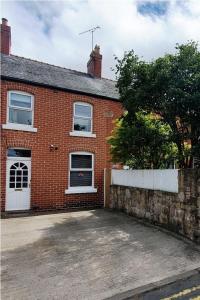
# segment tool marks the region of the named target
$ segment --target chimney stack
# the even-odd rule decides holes
[[[94,49],[94,51],[93,49],[90,55],[90,58],[87,64],[87,73],[91,75],[92,77],[101,78],[102,64],[102,55],[100,53],[100,47],[96,45]]]
[[[11,28],[12,27],[8,26],[8,20],[4,18],[2,18],[2,24],[0,24],[1,34],[1,50],[0,48],[1,53],[8,55],[10,55],[11,47]]]

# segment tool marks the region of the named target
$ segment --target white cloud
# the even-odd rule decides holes
[[[154,17],[140,14],[137,9],[138,0],[78,0],[56,1],[2,1],[1,17],[7,18],[12,29],[12,53],[18,55],[86,72],[86,65],[91,49],[91,34],[79,35],[79,33],[97,25],[102,27],[95,34],[94,42],[100,45],[103,56],[103,76],[113,78],[114,74],[111,70],[115,63],[113,55],[123,56],[124,51],[134,49],[139,56],[143,56],[147,61],[162,55],[167,52],[173,52],[176,43],[183,43],[192,39],[198,41],[200,40],[200,0],[169,0],[168,12],[164,16],[158,17]]]

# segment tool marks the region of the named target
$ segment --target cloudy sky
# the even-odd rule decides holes
[[[147,1],[139,0],[76,0],[54,1],[11,1],[7,0],[2,2],[1,17],[7,18],[12,29],[12,54],[14,54],[85,72],[88,58],[91,51],[91,35],[87,33],[79,36],[79,33],[98,25],[102,28],[96,31],[94,37],[94,43],[100,45],[103,56],[103,77],[114,78],[114,72],[110,70],[115,66],[114,55],[122,57],[124,52],[133,49],[140,56],[148,61],[162,55],[167,52],[173,52],[176,43],[183,43],[192,39],[200,42],[200,0],[164,0],[160,1],[154,0]]]

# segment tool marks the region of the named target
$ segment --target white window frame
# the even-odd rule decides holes
[[[96,193],[98,189],[94,188],[94,154],[90,152],[83,152],[79,151],[77,152],[71,152],[69,155],[69,164],[68,181],[68,188],[69,189],[65,190],[65,194],[85,193]],[[92,185],[90,186],[70,187],[70,172],[72,171],[91,171],[92,173]],[[72,161],[72,155],[75,155],[90,155],[92,158],[92,168],[73,168],[71,167]]]
[[[26,131],[37,132],[37,128],[34,128],[33,123],[34,125],[34,97],[32,94],[25,92],[17,90],[11,90],[7,92],[7,119],[6,124],[3,124],[2,127],[4,129],[19,130]],[[21,124],[9,122],[9,109],[11,108],[15,108],[19,110],[30,111],[32,112],[32,123],[31,125]],[[29,96],[31,97],[31,108],[23,108],[18,106],[12,105],[11,104],[11,95],[12,93]]]
[[[78,101],[73,103],[73,120],[72,124],[73,128],[72,132],[70,132],[70,136],[74,136],[91,137],[96,138],[96,134],[93,134],[93,105],[90,105],[92,104],[86,102],[82,102]],[[90,119],[91,121],[91,131],[84,131],[74,130],[74,121],[75,117],[79,117],[85,119]],[[89,106],[91,109],[91,117],[85,117],[77,115],[75,115],[75,107],[76,105]]]

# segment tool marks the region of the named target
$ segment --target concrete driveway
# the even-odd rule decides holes
[[[200,267],[200,253],[194,245],[177,238],[156,228],[139,223],[124,214],[109,212],[101,210],[86,211],[16,218],[2,220],[2,299],[39,299],[43,300],[48,299],[104,299],[113,295],[163,279],[195,268]]]

